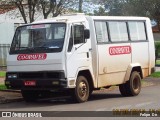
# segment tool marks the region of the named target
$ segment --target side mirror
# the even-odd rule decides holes
[[[84,37],[85,39],[89,39],[90,37],[90,30],[89,29],[85,29],[84,32]]]

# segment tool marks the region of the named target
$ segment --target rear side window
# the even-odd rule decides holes
[[[111,20],[107,21],[95,21],[95,26],[96,38],[98,43],[106,43],[111,42],[116,43],[116,42],[120,43],[122,42],[139,41],[143,41],[147,40],[146,27],[145,21],[131,20],[124,20],[126,21],[120,20]]]
[[[95,24],[95,28],[96,32],[97,42],[100,43],[108,42],[108,32],[106,22],[96,21]]]
[[[127,26],[126,22],[108,22],[110,33],[110,37],[112,42],[116,42],[127,41],[129,40],[127,28]]]
[[[131,41],[132,41],[147,40],[145,27],[145,23],[143,22],[136,22],[132,21],[134,22],[128,22],[130,37]]]

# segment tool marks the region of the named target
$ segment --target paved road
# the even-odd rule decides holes
[[[156,85],[158,86],[153,86],[142,88],[141,94],[135,97],[122,97],[117,89],[113,91],[95,92],[91,97],[88,102],[79,104],[71,103],[64,100],[54,100],[38,101],[34,103],[27,103],[23,101],[21,102],[17,102],[5,104],[1,104],[0,107],[0,111],[11,111],[9,110],[16,111],[111,111],[114,109],[145,109],[146,111],[150,109],[156,109],[156,110],[160,109],[160,96],[159,92],[160,88],[160,85]],[[81,118],[76,118],[79,119],[81,120]],[[59,119],[61,118],[57,118],[55,119]],[[159,118],[155,118],[153,119],[157,119]]]
[[[160,71],[160,67],[155,67],[155,69],[156,71]]]
[[[132,109],[130,108],[148,109],[152,108],[156,109],[160,109],[160,95],[159,91],[160,89],[160,85],[156,85],[158,86],[153,86],[142,88],[142,90],[140,94],[138,96],[134,97],[122,97],[120,94],[118,89],[117,89],[113,91],[96,92],[92,94],[92,95],[88,102],[82,103],[81,104],[71,103],[67,101],[60,99],[62,100],[52,100],[38,101],[34,103],[27,103],[23,101],[21,102],[17,102],[5,104],[1,104],[0,106],[0,110],[9,110],[28,111],[39,111],[43,110],[50,111],[109,111],[115,108],[121,109],[119,108],[127,108]]]

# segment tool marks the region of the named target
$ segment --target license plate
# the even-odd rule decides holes
[[[26,86],[36,86],[36,81],[25,81],[24,84]]]

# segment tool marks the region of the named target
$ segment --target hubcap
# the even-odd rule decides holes
[[[81,97],[85,97],[87,93],[87,87],[86,83],[82,81],[81,83],[80,81],[79,88],[79,94]]]

